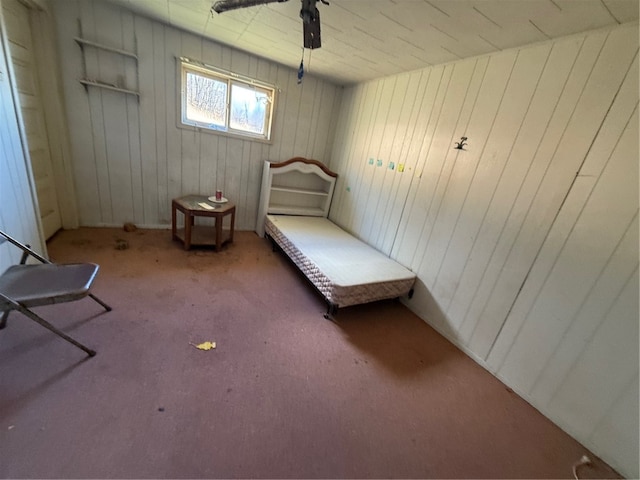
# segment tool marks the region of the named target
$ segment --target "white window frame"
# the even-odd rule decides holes
[[[273,115],[277,88],[275,86],[252,78],[246,77],[189,59],[184,57],[180,57],[178,63],[179,82],[180,86],[178,117],[179,126],[186,128],[194,128],[207,132],[269,142],[271,139]],[[225,125],[220,127],[186,118],[186,80],[187,72],[198,74],[227,84],[227,95],[225,109]],[[232,84],[247,88],[254,89],[267,95],[268,100],[265,115],[265,130],[263,134],[259,134],[235,128],[231,128],[230,123]]]

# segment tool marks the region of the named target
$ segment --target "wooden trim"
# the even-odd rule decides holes
[[[290,164],[298,162],[318,166],[323,172],[332,177],[337,178],[338,174],[334,172],[327,167],[319,161],[312,159],[307,159],[303,157],[294,157],[282,162],[274,163],[270,163],[270,168],[280,168]]]

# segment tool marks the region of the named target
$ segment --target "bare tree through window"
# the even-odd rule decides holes
[[[202,67],[195,68],[183,62],[182,67],[183,90],[182,103],[182,123],[200,127],[269,139],[271,114],[273,106],[274,90],[227,77],[214,71],[210,72]]]

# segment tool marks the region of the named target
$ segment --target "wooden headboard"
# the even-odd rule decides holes
[[[295,157],[286,161],[277,163],[265,161],[263,172],[260,200],[256,227],[256,231],[262,238],[264,235],[264,220],[266,214],[277,214],[327,217],[328,215],[336,181],[338,175],[319,161],[300,157]]]

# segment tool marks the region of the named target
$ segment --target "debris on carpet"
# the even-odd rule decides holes
[[[216,342],[213,342],[207,341],[200,344],[195,344],[191,342],[188,343],[198,349],[207,351],[216,348]]]

